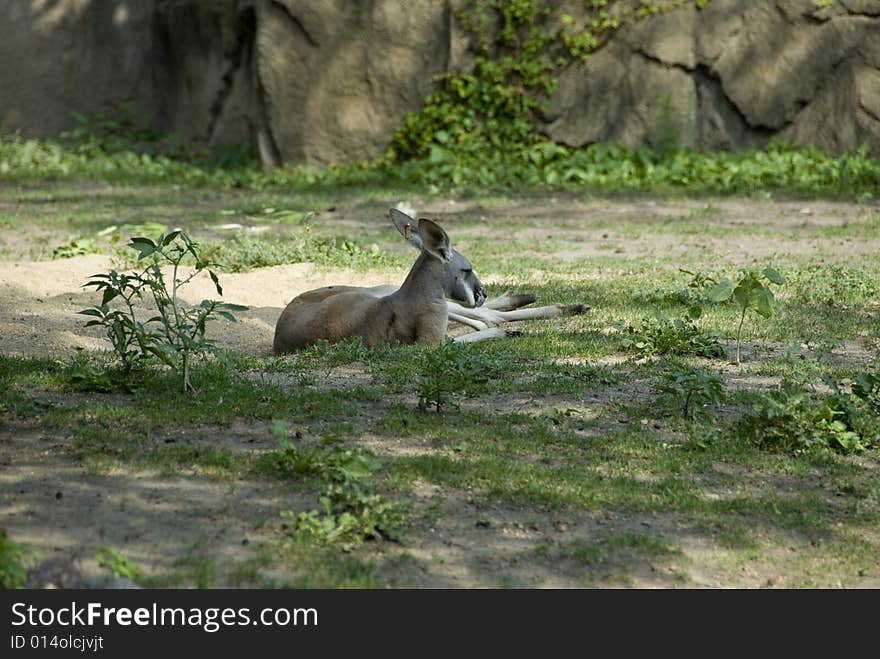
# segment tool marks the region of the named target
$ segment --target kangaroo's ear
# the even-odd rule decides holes
[[[402,236],[416,248],[421,250],[422,246],[422,241],[418,223],[409,215],[401,210],[397,207],[389,209],[390,217],[393,223]]]
[[[419,232],[422,237],[422,249],[431,255],[445,263],[451,261],[453,253],[449,238],[447,234],[441,226],[430,220],[423,218],[419,220]]]

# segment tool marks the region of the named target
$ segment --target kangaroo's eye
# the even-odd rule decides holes
[[[472,269],[463,269],[462,272],[463,275],[467,276],[471,274],[472,274]]]

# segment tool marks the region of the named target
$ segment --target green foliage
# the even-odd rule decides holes
[[[829,449],[841,453],[858,453],[877,443],[880,436],[878,429],[880,418],[877,414],[856,408],[852,397],[842,393],[834,383],[836,391],[833,395],[812,400],[805,390],[788,385],[777,391],[756,395],[753,401],[751,413],[743,415],[738,425],[737,434],[761,448],[786,452],[796,452],[818,448]]]
[[[24,182],[58,179],[81,179],[126,184],[168,183],[177,185],[260,190],[310,186],[336,187],[429,185],[441,189],[508,189],[537,188],[666,193],[686,190],[692,193],[745,194],[779,191],[789,194],[875,198],[880,185],[880,162],[864,149],[834,157],[812,148],[797,148],[777,141],[765,149],[730,152],[704,152],[683,148],[670,152],[635,149],[613,144],[596,144],[574,150],[540,138],[520,150],[514,145],[470,152],[437,149],[433,157],[402,161],[383,158],[372,162],[343,164],[318,170],[300,167],[263,170],[255,163],[240,164],[233,168],[210,163],[195,163],[128,151],[110,154],[83,155],[71,146],[50,141],[22,140],[16,136],[0,136],[0,175],[4,180]]]
[[[639,325],[635,326],[618,322],[613,325],[621,334],[620,345],[623,350],[633,352],[640,357],[652,357],[666,355],[689,355],[710,358],[724,357],[724,349],[718,341],[719,333],[702,329],[691,319],[670,319],[660,311],[656,311],[654,319],[643,319]]]
[[[282,450],[266,454],[259,459],[263,468],[283,478],[313,477],[332,482],[358,481],[367,478],[381,467],[381,462],[370,453],[359,449],[346,449],[341,446],[342,440],[331,436],[326,438],[312,450],[304,451],[294,446],[287,437],[286,426],[283,422],[275,421],[270,427],[270,431],[278,440]]]
[[[131,393],[134,389],[131,382],[130,373],[123,369],[117,369],[105,368],[81,362],[75,360],[63,370],[72,389],[82,391],[104,393],[112,393],[116,392]]]
[[[290,444],[283,422],[275,422],[270,428],[281,444],[281,450],[262,458],[261,462],[273,472],[284,477],[309,476],[324,482],[319,499],[322,509],[301,512],[283,511],[280,516],[290,520],[286,527],[319,543],[337,545],[345,552],[367,539],[385,539],[396,540],[404,518],[400,506],[372,491],[368,481],[381,466],[381,462],[371,454],[361,449],[343,449],[339,438],[327,437],[316,447],[305,452]]]
[[[100,249],[92,238],[74,238],[67,244],[56,247],[53,251],[53,259],[71,258],[73,257],[97,253],[99,253]]]
[[[454,395],[465,393],[473,388],[475,384],[488,382],[490,369],[484,360],[465,345],[456,343],[447,337],[442,343],[425,351],[424,367],[419,377],[420,409],[434,408],[440,414],[446,405],[455,405],[451,400]]]
[[[840,413],[841,421],[859,437],[853,449],[857,450],[871,446],[880,445],[880,373],[858,373],[855,378],[838,380],[827,374],[823,379],[833,392],[828,403]]]
[[[290,529],[323,544],[338,544],[343,551],[348,551],[365,540],[372,539],[382,539],[397,540],[403,516],[397,505],[378,494],[373,493],[361,483],[356,482],[328,483],[322,491],[319,499],[323,509],[302,512],[282,511],[281,516],[291,520]]]
[[[411,183],[426,183],[442,188],[520,188],[524,186],[555,189],[578,189],[668,192],[685,189],[695,192],[754,195],[758,192],[776,190],[803,195],[848,195],[874,198],[880,183],[880,161],[869,156],[866,149],[834,157],[812,148],[797,148],[780,142],[770,144],[766,149],[731,152],[701,152],[686,148],[663,151],[601,143],[574,150],[540,138],[524,147],[509,146],[503,149],[475,149],[471,152],[436,149],[429,158],[402,163],[398,166],[383,165],[391,175]]]
[[[694,418],[701,416],[712,420],[713,416],[710,406],[718,406],[724,401],[724,385],[719,373],[710,373],[703,369],[685,364],[675,364],[672,368],[664,373],[661,382],[656,386],[658,390],[680,404],[683,416]]]
[[[179,160],[197,161],[198,157],[191,146],[185,144],[177,137],[143,126],[130,106],[124,104],[114,108],[112,116],[88,116],[78,112],[72,112],[71,116],[78,124],[76,128],[61,134],[62,140],[74,146],[83,155],[119,154],[134,151],[144,154],[167,156]]]
[[[740,277],[735,283],[728,279],[720,281],[710,288],[706,295],[712,302],[720,302],[733,299],[740,308],[741,314],[736,336],[736,363],[740,364],[740,348],[741,334],[746,315],[750,310],[764,318],[772,317],[774,295],[768,284],[783,285],[786,279],[772,267],[765,267],[760,272],[754,269],[742,269]]]
[[[232,311],[247,309],[243,306],[204,299],[198,307],[186,308],[178,298],[179,290],[206,269],[219,295],[223,293],[217,275],[209,268],[211,263],[202,257],[196,244],[180,229],[153,240],[147,237],[133,237],[129,246],[138,251],[138,261],[149,258],[150,264],[141,272],[120,273],[115,270],[95,275],[84,285],[103,292],[100,305],[78,312],[94,318],[84,326],[102,326],[125,371],[130,371],[137,361],[154,355],[180,375],[183,392],[191,390],[190,375],[193,358],[215,351],[214,341],[206,337],[206,323],[215,314],[234,322]],[[141,322],[135,303],[149,292],[159,314]],[[188,257],[195,259],[195,267],[188,276],[178,276],[182,261]],[[161,267],[172,266],[171,282],[167,282]],[[109,303],[115,300],[117,304],[111,307]]]
[[[15,589],[24,587],[27,579],[27,571],[34,561],[36,557],[28,547],[14,542],[8,535],[5,529],[0,528],[0,589]]]
[[[99,549],[95,557],[99,565],[106,568],[112,573],[114,577],[124,578],[136,583],[142,582],[144,576],[141,568],[134,560],[124,555],[118,551],[110,547],[105,546]]]
[[[873,413],[880,417],[880,374],[861,373],[857,376],[851,384],[852,390],[852,395],[866,404]]]
[[[682,0],[645,2],[598,2],[584,3],[580,20],[567,12],[558,16],[553,13],[554,5],[536,0],[466,0],[455,13],[456,20],[470,39],[474,57],[472,70],[465,72],[444,73],[436,77],[438,89],[428,96],[422,110],[407,115],[397,133],[387,156],[391,161],[427,160],[432,170],[440,170],[456,185],[475,178],[482,182],[490,182],[497,175],[492,164],[504,167],[541,166],[567,152],[540,137],[535,129],[536,120],[546,108],[546,101],[556,87],[559,72],[575,60],[587,58],[624,24],[682,5]]]
[[[453,166],[459,158],[477,158],[487,149],[507,149],[535,143],[537,138],[530,122],[541,106],[542,96],[552,91],[555,83],[551,75],[556,66],[548,49],[552,36],[538,26],[539,20],[549,12],[535,0],[469,0],[456,13],[457,20],[475,41],[474,69],[472,73],[445,73],[436,77],[440,89],[428,97],[422,110],[407,115],[393,142],[389,156],[393,160],[429,158],[432,163],[452,165],[451,173],[455,178],[459,170]]]

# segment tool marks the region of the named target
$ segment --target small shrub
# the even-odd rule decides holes
[[[356,481],[370,476],[381,467],[381,462],[369,452],[359,449],[345,449],[341,446],[342,440],[328,435],[315,449],[304,451],[294,446],[287,437],[286,428],[284,422],[274,422],[270,427],[270,431],[278,440],[282,450],[266,454],[261,459],[264,467],[271,472],[283,478],[300,477],[306,476],[334,482]]]
[[[196,244],[182,230],[175,230],[154,240],[147,237],[133,237],[129,245],[138,251],[138,260],[150,259],[151,263],[141,272],[123,273],[112,270],[108,273],[94,275],[84,286],[103,292],[100,305],[78,312],[94,318],[84,326],[102,326],[126,373],[140,360],[154,355],[180,375],[183,392],[191,390],[190,376],[193,358],[216,351],[214,342],[206,337],[206,323],[214,314],[235,321],[231,311],[247,309],[243,306],[204,299],[198,307],[186,308],[178,297],[180,289],[206,269],[219,295],[223,293],[217,275],[209,268],[211,263],[202,257]],[[158,310],[158,315],[142,321],[135,303],[149,293]],[[187,277],[178,276],[184,259],[195,259],[195,267]],[[171,281],[166,281],[162,265],[172,266]],[[122,306],[109,307],[109,303],[115,300],[123,302]]]
[[[833,393],[829,400],[834,407],[841,412],[841,419],[847,426],[858,434],[862,444],[866,447],[880,444],[880,374],[860,373],[853,379],[836,380],[828,374],[824,379],[825,383],[831,388]]]
[[[282,511],[281,516],[291,520],[289,528],[310,537],[321,544],[338,544],[345,552],[367,539],[379,539],[397,540],[403,517],[398,505],[371,491],[360,483],[347,481],[340,483],[330,483],[325,486],[319,498],[323,509],[302,512]]]
[[[53,251],[52,258],[55,259],[72,258],[78,256],[100,253],[100,249],[93,239],[89,238],[73,238],[67,244],[56,247]]]

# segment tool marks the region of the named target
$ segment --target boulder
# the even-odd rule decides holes
[[[260,4],[255,52],[257,82],[264,98],[267,123],[279,158],[285,162],[320,164],[375,158],[386,149],[407,111],[420,109],[426,95],[432,90],[434,75],[445,70],[449,48],[448,19],[446,5],[430,0],[414,0],[404,3],[379,0],[352,2],[345,0],[316,3],[309,0],[278,0]]]

